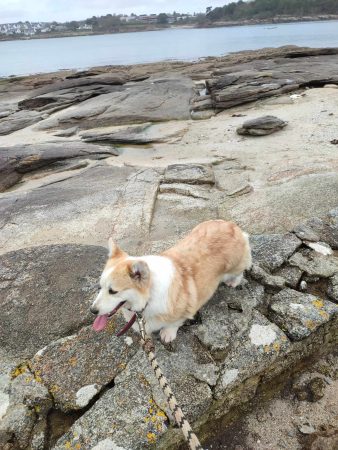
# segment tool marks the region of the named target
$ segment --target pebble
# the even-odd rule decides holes
[[[300,284],[300,288],[303,292],[304,291],[307,289],[307,282],[303,280],[302,280]]]
[[[315,433],[315,430],[313,426],[309,424],[304,424],[299,427],[299,430],[302,434],[307,435]]]

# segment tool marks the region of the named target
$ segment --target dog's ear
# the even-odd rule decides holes
[[[132,261],[132,262],[129,267],[129,274],[130,278],[136,282],[141,285],[145,285],[149,282],[150,276],[150,271],[147,263],[141,260],[137,261]]]
[[[108,243],[109,257],[111,258],[115,258],[123,255],[124,252],[121,250],[113,239],[114,238],[110,237]]]

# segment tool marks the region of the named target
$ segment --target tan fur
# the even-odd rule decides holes
[[[133,261],[125,261],[128,256],[125,252],[120,251],[119,256],[113,255],[108,261],[104,270],[114,268],[113,277],[114,288],[118,291],[123,291],[129,289],[136,289],[144,296],[148,295],[150,284],[150,280],[146,280],[146,282],[138,281],[132,277],[132,271]]]
[[[223,274],[228,273],[238,275],[251,266],[251,256],[248,242],[240,228],[233,223],[220,220],[202,222],[192,230],[190,234],[173,247],[161,254],[172,259],[176,268],[175,278],[169,293],[170,300],[169,305],[169,314],[162,318],[169,322],[173,322],[180,318],[192,318],[195,314],[211,297],[217,288]]]
[[[169,291],[167,312],[154,318],[169,324],[182,319],[192,318],[201,307],[211,298],[225,274],[237,276],[251,266],[251,254],[247,237],[238,226],[233,223],[220,220],[214,220],[200,223],[182,240],[173,247],[159,255],[169,258],[174,263],[175,273]],[[111,256],[106,265],[105,270],[114,268],[111,274],[112,287],[118,291],[123,291],[129,289],[136,289],[145,299],[149,294],[151,283],[151,276],[141,282],[131,276],[133,261],[128,260],[128,255],[112,243]]]

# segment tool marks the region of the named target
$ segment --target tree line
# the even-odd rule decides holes
[[[338,15],[338,0],[263,0],[243,1],[241,0],[237,2],[233,2],[222,7],[217,7],[213,9],[208,8],[206,16],[208,20],[214,21],[223,20],[263,19],[272,18],[278,16],[294,16],[299,17],[325,15]]]

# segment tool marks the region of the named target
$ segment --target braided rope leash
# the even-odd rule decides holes
[[[145,327],[145,322],[142,313],[136,313],[141,335],[141,344],[150,362],[160,386],[166,397],[168,404],[178,426],[181,428],[185,438],[191,450],[203,450],[203,449],[198,439],[184,415],[172,391],[166,378],[162,372],[155,357],[155,347],[151,337],[146,336]]]

